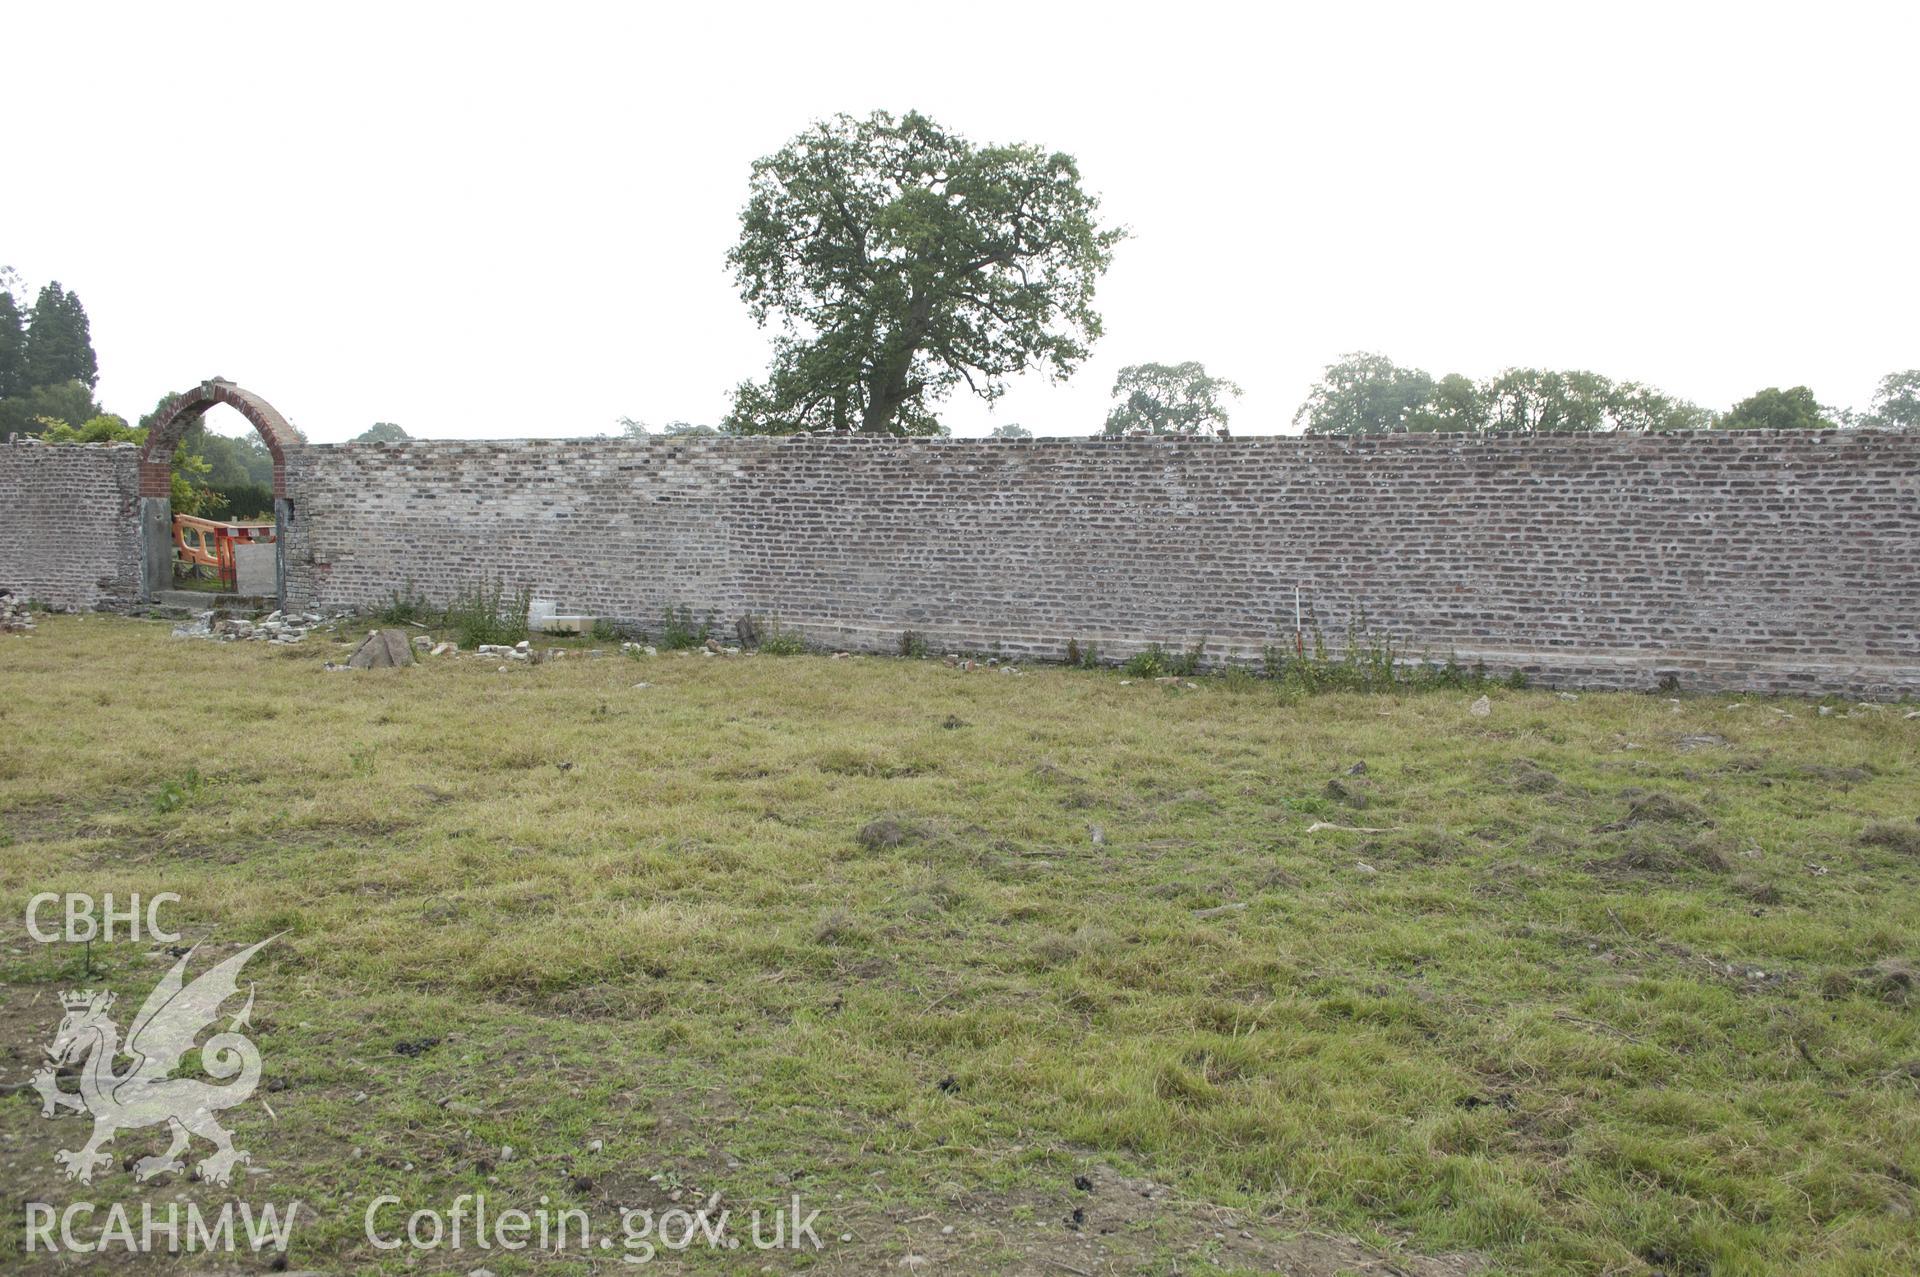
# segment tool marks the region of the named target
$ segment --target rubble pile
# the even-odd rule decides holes
[[[0,591],[0,633],[31,633],[35,628],[35,623],[26,602],[9,592]]]
[[[219,612],[210,610],[199,614],[192,620],[174,628],[173,633],[176,637],[210,638],[226,641],[265,641],[281,643],[297,643],[306,637],[311,628],[322,623],[324,618],[316,613],[290,614],[278,610],[255,622],[242,618],[222,616]]]

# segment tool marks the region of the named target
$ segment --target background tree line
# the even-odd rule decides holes
[[[16,271],[0,267],[0,437],[15,433],[40,437],[50,443],[144,443],[151,423],[165,403],[164,399],[135,425],[104,409],[93,397],[100,370],[86,311],[78,296],[54,280],[40,289],[31,311],[22,312],[14,295],[21,283]],[[208,431],[201,418],[188,423],[173,459],[172,503],[176,513],[237,518],[272,517],[272,456],[256,436],[231,437]]]
[[[819,121],[752,166],[738,240],[726,258],[741,297],[758,323],[778,330],[767,375],[736,387],[730,411],[718,427],[672,421],[663,434],[787,434],[818,431],[908,436],[946,434],[937,405],[961,389],[994,404],[1017,375],[1036,372],[1061,381],[1081,367],[1103,330],[1094,292],[1126,230],[1104,223],[1071,155],[1028,144],[977,145],[919,113],[876,112]],[[1823,407],[1808,387],[1770,387],[1719,413],[1647,385],[1582,370],[1510,368],[1484,380],[1399,366],[1383,355],[1356,352],[1328,366],[1293,419],[1309,433],[1626,431],[1725,428],[1920,427],[1920,369],[1888,374],[1865,414]],[[84,309],[74,294],[51,282],[24,316],[12,296],[19,277],[4,271],[0,286],[0,430],[82,438],[140,437],[152,415],[133,428],[92,401],[98,370]],[[1189,362],[1132,364],[1119,371],[1104,429],[1110,435],[1225,435],[1236,384]],[[196,421],[176,457],[177,509],[269,508],[270,459],[259,441],[210,434]],[[382,421],[355,442],[394,442],[408,437],[399,426]],[[994,429],[996,438],[1031,437],[1025,427],[1012,422]],[[650,435],[646,422],[620,418],[625,434]]]
[[[1094,292],[1126,230],[1101,224],[1098,199],[1084,189],[1073,157],[1031,145],[976,145],[917,112],[820,121],[753,165],[738,241],[726,259],[755,321],[779,329],[767,379],[741,384],[720,431],[739,435],[823,431],[908,435],[945,434],[935,406],[959,388],[993,403],[1014,375],[1034,370],[1062,380],[1076,371],[1103,330]],[[1913,426],[1920,423],[1920,370],[1889,374],[1865,415],[1824,408],[1806,386],[1765,389],[1722,413],[1637,381],[1616,381],[1593,371],[1511,368],[1485,380],[1400,367],[1382,355],[1352,354],[1329,366],[1294,419],[1310,433],[1667,430],[1754,427]],[[1236,384],[1192,362],[1132,364],[1119,372],[1105,429],[1109,435],[1224,434]],[[996,428],[996,437],[1024,437],[1024,426]]]
[[[1767,388],[1719,413],[1636,381],[1617,381],[1591,371],[1511,368],[1478,383],[1456,372],[1436,379],[1422,369],[1402,367],[1379,354],[1353,353],[1328,366],[1293,419],[1310,434],[1342,434],[1469,432],[1628,431],[1720,428],[1825,429],[1842,427],[1913,428],[1920,425],[1920,369],[1891,373],[1881,380],[1870,410],[1864,414],[1824,407],[1808,387]]]

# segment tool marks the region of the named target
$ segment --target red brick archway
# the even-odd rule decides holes
[[[171,490],[170,472],[173,454],[185,429],[215,404],[228,404],[248,419],[260,434],[273,459],[273,496],[285,498],[285,464],[287,451],[306,442],[296,428],[265,399],[226,380],[217,378],[203,382],[192,390],[170,396],[149,429],[140,462],[140,494],[144,497],[168,497]]]
[[[287,499],[285,467],[289,452],[305,444],[302,435],[267,400],[226,380],[214,378],[189,391],[169,396],[149,425],[148,436],[140,454],[139,477],[143,595],[152,600],[172,585],[171,468],[173,455],[187,427],[214,405],[225,403],[245,416],[258,432],[272,457],[276,537],[274,593],[284,604],[286,593],[286,534],[292,514],[291,502]]]

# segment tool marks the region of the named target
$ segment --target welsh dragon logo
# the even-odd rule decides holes
[[[248,1152],[234,1148],[232,1136],[216,1119],[217,1113],[247,1101],[258,1084],[262,1059],[254,1043],[238,1030],[247,1027],[253,1003],[253,989],[224,1032],[216,1033],[200,1045],[200,1066],[214,1079],[238,1078],[224,1085],[171,1076],[203,1030],[215,1023],[225,1002],[237,994],[239,974],[247,961],[276,936],[238,952],[187,984],[184,973],[194,950],[182,956],[146,999],[131,1024],[124,1048],[110,1013],[115,995],[91,990],[62,994],[65,1015],[46,1052],[50,1062],[33,1076],[31,1084],[43,1099],[42,1117],[53,1117],[62,1107],[92,1114],[96,1125],[83,1148],[55,1152],[69,1179],[91,1184],[95,1170],[115,1160],[101,1149],[121,1131],[165,1123],[173,1140],[164,1154],[139,1158],[134,1173],[140,1181],[185,1168],[181,1157],[196,1134],[216,1147],[196,1168],[203,1181],[228,1186],[235,1164],[251,1162]],[[79,1093],[60,1090],[58,1068],[79,1066]],[[132,1061],[122,1072],[115,1069],[122,1054]]]

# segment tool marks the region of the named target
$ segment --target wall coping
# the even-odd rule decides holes
[[[1498,445],[1548,446],[1553,445],[1597,446],[1652,440],[1686,441],[1710,446],[1759,441],[1830,442],[1920,440],[1920,431],[1852,427],[1814,430],[1741,429],[1737,430],[1488,432],[1371,434],[1367,435],[1244,435],[1221,439],[1212,437],[1071,435],[1016,439],[967,437],[824,435],[610,436],[502,437],[308,443],[308,449],[329,453],[345,451],[402,452],[412,449],[458,446],[614,447],[638,451],[662,448],[752,448],[765,450],[820,445],[855,448],[906,447],[937,450],[1070,448],[1215,449],[1223,451],[1332,449],[1357,451],[1451,449]]]

